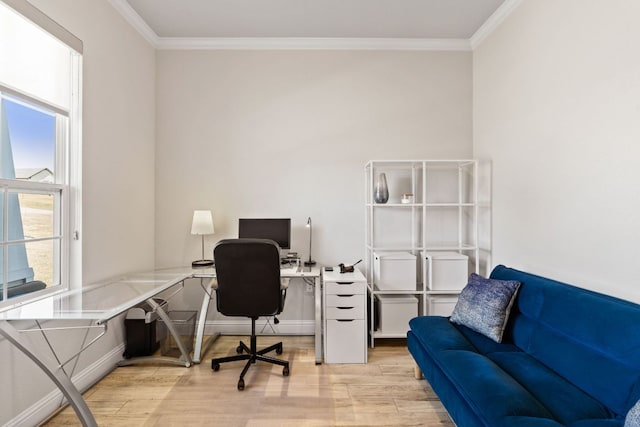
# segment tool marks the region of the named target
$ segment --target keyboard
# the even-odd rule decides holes
[[[283,266],[282,264],[280,269],[281,275],[289,273],[289,274],[298,272],[299,266],[293,265],[284,264]]]

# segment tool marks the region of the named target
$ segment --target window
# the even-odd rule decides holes
[[[0,308],[34,297],[80,285],[81,262],[80,229],[80,98],[81,42],[24,0],[0,0]]]

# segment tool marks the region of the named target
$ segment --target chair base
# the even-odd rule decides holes
[[[289,376],[289,362],[264,355],[275,350],[277,355],[282,354],[283,348],[282,342],[277,343],[261,350],[257,350],[255,330],[255,319],[252,319],[252,331],[250,347],[241,341],[236,349],[238,355],[212,359],[211,366],[214,371],[219,371],[221,363],[243,360],[247,361],[240,375],[237,387],[241,392],[245,388],[244,377],[251,365],[256,363],[257,360],[278,365],[283,366],[282,376]]]

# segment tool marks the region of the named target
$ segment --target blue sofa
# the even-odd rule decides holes
[[[601,427],[624,426],[626,414],[640,398],[640,305],[499,265],[489,277],[500,280],[513,280],[521,282],[501,343],[496,342],[464,326],[452,323],[447,317],[429,316],[416,317],[409,322],[408,347],[417,364],[458,427],[540,426]]]

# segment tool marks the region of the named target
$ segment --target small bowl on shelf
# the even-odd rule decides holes
[[[414,202],[414,195],[411,193],[404,193],[403,195],[402,193],[401,203],[406,204],[410,204]]]

